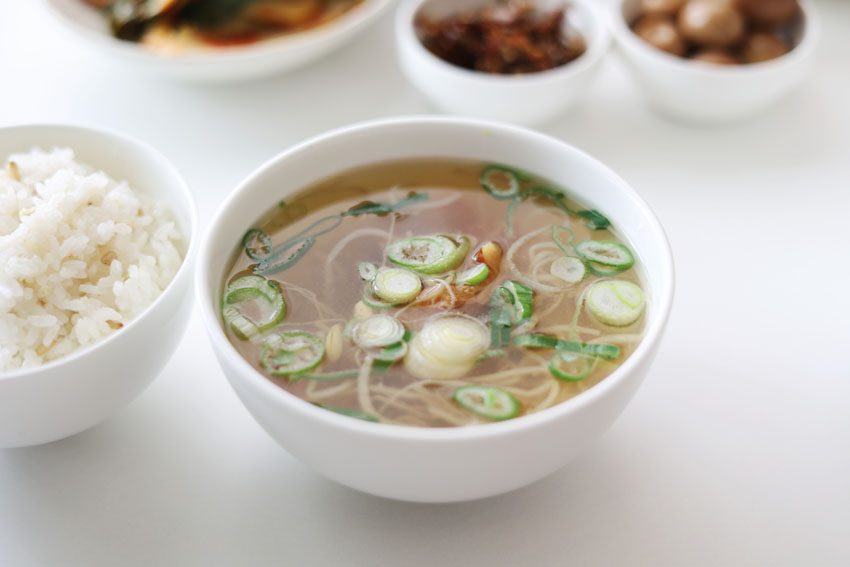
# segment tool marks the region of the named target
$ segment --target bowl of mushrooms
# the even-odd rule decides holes
[[[611,15],[614,33],[620,49],[648,102],[659,113],[676,119],[693,123],[729,123],[751,116],[767,108],[803,81],[820,34],[820,26],[812,4],[806,0],[617,0],[612,4]]]

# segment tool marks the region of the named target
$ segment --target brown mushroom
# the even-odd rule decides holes
[[[659,49],[674,55],[681,56],[685,53],[685,43],[672,18],[661,15],[649,15],[641,18],[635,23],[634,30],[635,34],[648,43]]]
[[[742,38],[745,31],[745,20],[740,12],[730,0],[689,0],[682,8],[678,15],[678,27],[684,37],[698,45],[708,47],[724,47],[729,46],[737,42]]]
[[[798,17],[800,10],[797,0],[734,0],[735,5],[739,8],[742,13],[750,19],[753,23],[768,26],[788,24]]]
[[[787,53],[789,49],[785,42],[774,34],[767,32],[756,32],[747,37],[741,49],[741,54],[742,60],[746,63],[757,63],[766,61],[777,58]]]
[[[640,4],[640,13],[644,15],[648,15],[652,14],[657,15],[666,15],[670,16],[675,15],[684,3],[684,0],[642,0]]]
[[[697,52],[691,57],[692,60],[707,63],[723,65],[735,65],[739,63],[738,59],[733,56],[729,51],[721,49],[714,48],[712,49],[704,49]]]

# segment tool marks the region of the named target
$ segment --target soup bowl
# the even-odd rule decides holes
[[[155,379],[177,347],[188,322],[192,307],[190,296],[193,262],[198,247],[196,209],[193,197],[178,171],[157,151],[141,141],[113,132],[85,126],[57,124],[36,124],[0,128],[0,155],[4,161],[9,154],[30,151],[33,147],[48,151],[54,148],[69,148],[74,151],[75,159],[103,172],[116,181],[126,181],[134,191],[152,196],[169,208],[183,237],[183,262],[170,282],[155,300],[115,332],[90,345],[81,347],[66,356],[42,364],[0,373],[0,448],[22,447],[45,443],[71,436],[104,421],[138,396]]]
[[[284,449],[328,478],[364,492],[395,499],[426,502],[448,502],[482,498],[519,488],[543,477],[565,465],[612,424],[638,388],[659,345],[672,302],[674,274],[669,244],[656,217],[630,186],[600,162],[564,142],[521,127],[472,119],[441,117],[410,117],[364,123],[336,130],[301,143],[266,163],[236,188],[220,208],[203,239],[196,280],[200,310],[220,365],[237,395],[256,420]],[[323,410],[283,390],[250,365],[229,342],[220,313],[220,299],[233,257],[247,229],[274,204],[301,188],[353,167],[397,159],[437,157],[500,162],[528,170],[570,190],[579,200],[602,211],[630,244],[645,268],[649,301],[645,337],[632,355],[606,379],[576,397],[549,409],[503,422],[451,428],[432,428],[370,423]]]

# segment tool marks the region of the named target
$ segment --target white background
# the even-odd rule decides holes
[[[240,405],[217,366],[196,311],[179,350],[159,378],[141,397],[109,421],[73,438],[40,447],[0,451],[0,565],[9,567],[131,565],[409,565],[850,566],[850,103],[850,1],[819,0],[824,32],[812,75],[803,87],[759,118],[726,128],[695,129],[666,121],[649,112],[614,52],[610,56],[589,97],[572,113],[541,128],[599,157],[634,185],[659,215],[674,247],[678,291],[668,330],[653,370],[631,405],[608,433],[567,468],[534,485],[500,497],[453,505],[413,505],[366,496],[323,479],[274,444]],[[0,125],[49,121],[89,123],[123,131],[157,146],[181,170],[198,199],[203,228],[227,193],[256,167],[295,142],[328,129],[364,119],[431,111],[423,99],[402,77],[395,61],[390,13],[346,48],[303,70],[267,80],[232,86],[195,86],[153,79],[81,46],[62,33],[34,0],[0,0]]]

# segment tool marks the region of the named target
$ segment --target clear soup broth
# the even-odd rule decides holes
[[[222,315],[229,338],[243,357],[282,389],[323,408],[357,418],[384,423],[429,427],[457,426],[505,420],[539,411],[578,395],[607,377],[632,353],[643,336],[647,300],[642,273],[632,248],[619,236],[602,212],[588,209],[545,180],[505,166],[469,161],[433,159],[386,162],[354,169],[307,187],[277,204],[244,235],[223,288]]]

